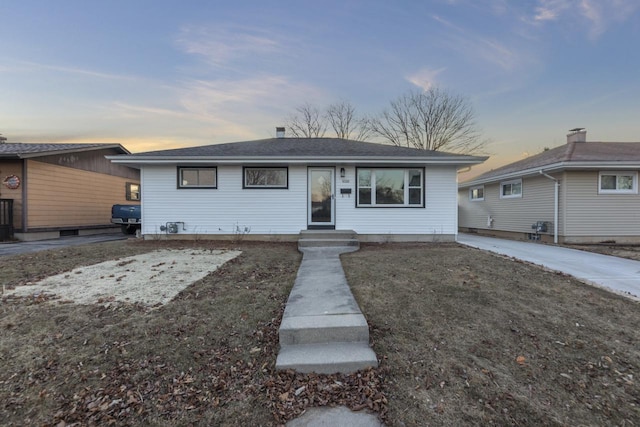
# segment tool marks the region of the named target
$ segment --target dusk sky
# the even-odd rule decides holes
[[[435,85],[468,98],[476,111],[477,123],[491,143],[487,148],[491,159],[472,173],[495,167],[564,143],[568,128],[585,127],[590,141],[640,141],[640,0],[436,0],[414,1],[138,1],[4,0],[0,5],[0,130],[9,142],[118,142],[133,152],[274,137],[276,128],[299,105],[306,102],[322,107],[340,100],[349,100],[361,114],[377,114],[402,93]]]

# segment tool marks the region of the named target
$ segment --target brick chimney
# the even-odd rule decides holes
[[[569,130],[570,134],[567,134],[567,143],[573,143],[586,142],[586,133],[587,133],[585,128],[576,128]]]
[[[276,127],[276,138],[285,138],[285,127]]]
[[[6,137],[2,136],[2,134],[0,134],[0,144],[6,143],[7,139]]]

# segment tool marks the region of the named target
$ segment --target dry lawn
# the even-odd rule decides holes
[[[579,282],[566,276],[544,271],[534,266],[453,244],[434,245],[399,245],[367,246],[342,258],[349,283],[370,325],[374,351],[383,359],[380,368],[386,378],[383,388],[389,403],[388,424],[397,426],[442,425],[640,425],[640,307],[638,303]]]
[[[277,425],[297,415],[307,406],[339,404],[377,409],[388,426],[444,425],[640,425],[640,311],[637,303],[536,267],[453,244],[411,245],[368,245],[342,258],[350,285],[371,327],[372,344],[381,362],[381,368],[351,376],[298,375],[274,372],[280,316],[301,259],[294,244],[145,242],[123,241],[0,258],[0,284],[9,288],[99,262],[164,249],[239,249],[242,254],[183,290],[167,304],[151,310],[145,304],[114,302],[109,306],[72,304],[46,298],[4,298],[0,306],[0,424],[6,425]]]

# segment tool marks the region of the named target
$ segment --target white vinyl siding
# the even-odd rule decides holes
[[[169,222],[184,222],[186,230],[179,229],[182,234],[233,234],[236,226],[241,228],[250,227],[250,234],[296,234],[307,228],[307,165],[289,166],[288,189],[243,189],[243,166],[218,166],[218,176],[217,189],[196,189],[185,191],[175,188],[176,166],[150,166],[142,167],[142,201],[143,207],[142,230],[145,235],[161,235],[160,227]],[[448,237],[457,235],[457,170],[455,166],[424,167],[424,209],[369,209],[356,207],[356,168],[352,165],[336,165],[336,170],[345,167],[345,177],[336,176],[336,230],[353,230],[360,234],[390,235],[399,234],[408,236],[427,235]],[[350,189],[351,193],[341,193],[340,189]]]
[[[188,191],[175,188],[175,166],[144,166],[141,171],[144,181],[149,186],[142,186],[143,200],[143,216],[142,220],[143,234],[164,234],[159,228],[169,222],[184,222],[186,230],[179,232],[189,234],[233,234],[236,226],[242,228],[249,227],[252,234],[264,234],[297,233],[306,227],[306,166],[289,167],[289,186],[288,190],[276,189],[243,189],[243,166],[218,166],[218,189],[192,189]]]

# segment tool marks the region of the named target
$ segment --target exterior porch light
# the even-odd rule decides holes
[[[343,167],[341,168],[340,169],[340,174],[341,178],[345,178],[346,174],[345,168]]]

